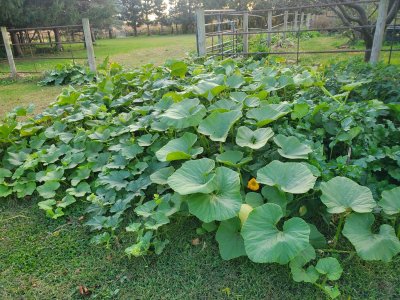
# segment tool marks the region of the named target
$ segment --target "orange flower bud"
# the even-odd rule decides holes
[[[258,191],[260,187],[258,182],[257,182],[255,178],[252,178],[248,183],[247,187],[249,187],[247,188],[253,191]]]

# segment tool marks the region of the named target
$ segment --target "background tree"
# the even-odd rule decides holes
[[[371,27],[365,28],[354,28],[353,30],[360,33],[365,43],[365,47],[367,51],[365,53],[365,61],[369,61],[371,56],[371,51],[373,44],[376,22],[374,17],[376,14],[378,4],[374,4],[371,8],[371,5],[365,5],[354,3],[349,3],[351,4],[342,5],[333,8],[337,16],[338,16],[345,26],[367,26],[372,25]],[[390,0],[389,5],[387,19],[386,24],[388,25],[392,23],[398,12],[400,8],[400,0]],[[338,2],[348,2],[348,0],[338,0]]]
[[[154,11],[154,7],[155,5],[154,0],[142,0],[142,15],[143,21],[146,25],[147,29],[147,34],[149,37],[150,33],[150,26],[152,23],[153,22],[151,18],[149,18],[153,15]]]
[[[160,25],[160,32],[162,33],[163,29],[162,31],[164,25],[168,25],[167,16],[166,12],[167,6],[164,0],[154,0],[154,5],[153,14],[154,14],[156,18],[156,22]]]
[[[142,11],[142,4],[140,0],[120,0],[120,4],[121,16],[122,20],[126,21],[129,26],[133,27],[134,31],[134,35],[137,36],[137,28],[143,24]]]

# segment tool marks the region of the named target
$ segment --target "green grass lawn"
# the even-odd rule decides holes
[[[153,255],[129,259],[123,253],[124,248],[129,245],[129,236],[124,236],[110,249],[92,245],[89,241],[92,234],[82,225],[85,221],[80,218],[82,211],[74,209],[74,214],[57,221],[49,220],[37,207],[35,200],[29,199],[23,201],[9,200],[0,202],[0,299],[81,299],[78,286],[85,286],[92,292],[91,297],[99,299],[298,299],[324,299],[324,296],[311,285],[295,283],[291,278],[288,266],[256,264],[244,258],[227,262],[220,258],[217,245],[213,235],[197,236],[195,230],[201,223],[192,219],[175,220],[169,228],[168,237],[171,242],[160,256]],[[343,295],[342,299],[395,299],[400,298],[399,255],[391,264],[365,262],[354,256],[343,255],[341,259],[345,271],[339,283]],[[200,244],[194,247],[191,241],[196,238],[200,238]]]

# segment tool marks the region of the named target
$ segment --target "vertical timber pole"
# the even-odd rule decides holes
[[[306,19],[306,26],[307,30],[309,30],[311,26],[311,13],[308,13]]]
[[[378,62],[379,60],[380,53],[383,45],[383,41],[385,33],[386,24],[388,8],[389,8],[389,0],[380,0],[378,11],[378,17],[377,21],[376,26],[371,54],[370,63],[374,64]]]
[[[249,39],[249,33],[248,35],[249,29],[249,16],[248,12],[244,12],[243,15],[243,51],[245,54],[249,53],[249,43],[248,45]]]
[[[218,38],[218,46],[220,47],[222,40],[222,35],[221,33],[222,29],[221,25],[222,19],[221,14],[219,14],[217,19],[218,25],[217,24]]]
[[[196,35],[197,39],[197,44],[198,56],[203,58],[206,54],[207,49],[206,48],[206,42],[205,21],[205,17],[204,10],[202,9],[197,9],[196,12],[197,33]]]
[[[301,30],[304,24],[304,12],[301,12],[300,24],[300,28]]]
[[[288,29],[288,11],[285,11],[284,14],[284,28],[283,37],[283,41],[286,42],[286,32]]]
[[[89,19],[83,17],[82,21],[86,47],[87,51],[88,61],[90,69],[92,72],[96,72],[96,66],[95,57],[92,39],[91,32],[90,24],[89,23]]]
[[[16,78],[17,76],[17,72],[14,60],[12,51],[11,49],[9,36],[7,32],[6,27],[1,27],[1,31],[5,48],[6,50],[7,57],[10,68],[11,74],[13,78]]]
[[[272,11],[268,11],[268,31],[269,31],[267,40],[268,46],[269,47],[271,46],[272,36],[271,32],[272,30],[272,17],[273,13]]]
[[[297,31],[298,27],[298,18],[299,14],[298,11],[295,11],[294,22],[293,30]]]

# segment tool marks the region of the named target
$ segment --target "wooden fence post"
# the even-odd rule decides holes
[[[201,57],[205,56],[207,52],[206,46],[206,42],[205,21],[205,17],[204,10],[202,9],[197,9],[196,12],[196,16],[197,32],[196,36],[197,40],[197,46],[198,56]]]
[[[245,53],[249,53],[249,43],[248,45],[249,37],[249,33],[248,35],[249,27],[249,16],[248,12],[244,12],[243,15],[243,33],[244,31],[243,38],[243,52]]]
[[[379,60],[380,53],[383,45],[383,41],[385,33],[386,23],[387,17],[387,13],[389,6],[389,0],[380,0],[378,12],[378,18],[376,23],[376,27],[374,37],[371,55],[370,59],[370,63],[374,64],[378,62]]]
[[[284,25],[283,40],[285,43],[286,39],[286,32],[288,29],[288,11],[285,11],[284,14]]]
[[[273,21],[272,23],[273,19],[272,21],[273,12],[272,11],[268,11],[268,28],[269,34],[268,32],[267,43],[269,48],[271,45],[272,38],[272,34],[270,32],[272,31],[272,27]]]
[[[311,13],[308,13],[306,19],[306,28],[309,29],[310,29],[311,25]]]
[[[5,48],[10,69],[12,77],[16,78],[18,74],[17,73],[12,51],[11,49],[9,36],[7,32],[6,27],[1,27],[1,31]]]
[[[96,72],[96,64],[94,51],[92,39],[90,26],[89,21],[89,19],[83,17],[82,21],[86,47],[87,51],[88,61],[90,69],[92,72]]]
[[[295,11],[295,15],[294,20],[293,29],[297,31],[298,29],[298,15],[299,15],[298,11]]]
[[[221,26],[222,18],[220,13],[217,18],[218,26],[217,24],[218,38],[218,45],[220,45],[222,44],[222,33],[221,35],[222,28]],[[220,47],[222,46],[218,46]]]
[[[300,24],[300,28],[301,30],[304,24],[304,12],[301,12]]]

